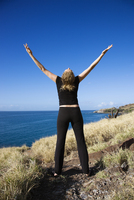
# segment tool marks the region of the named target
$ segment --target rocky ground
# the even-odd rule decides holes
[[[124,200],[128,199],[132,200],[134,197],[129,190],[132,189],[134,193],[134,188],[131,188],[132,179],[134,183],[134,168],[129,170],[129,166],[125,162],[120,166],[112,166],[109,168],[104,168],[101,162],[101,158],[107,153],[114,151],[118,148],[128,148],[132,151],[134,151],[134,138],[130,138],[123,143],[119,145],[115,145],[101,151],[93,154],[89,154],[90,166],[91,173],[89,177],[88,177],[82,173],[81,168],[78,157],[77,152],[74,152],[71,156],[71,160],[69,157],[64,161],[63,172],[59,177],[53,177],[52,171],[54,168],[54,163],[43,165],[44,169],[44,177],[37,188],[32,189],[31,194],[29,197],[30,200],[85,200],[90,200],[98,199],[102,200],[103,199],[108,200],[108,199],[112,200],[114,195],[120,191],[124,192],[124,187],[129,189],[125,191],[125,195]],[[99,172],[103,172],[102,177],[97,175]],[[123,194],[121,198],[123,199]]]

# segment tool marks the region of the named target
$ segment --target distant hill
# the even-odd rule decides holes
[[[121,106],[118,108],[113,107],[111,108],[101,109],[93,112],[96,113],[111,113],[112,109],[114,113],[115,111],[116,113],[117,109],[119,109],[119,113],[122,114],[132,112],[134,109],[134,102],[133,104],[129,104],[122,106]]]

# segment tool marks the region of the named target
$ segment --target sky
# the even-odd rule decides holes
[[[74,74],[78,75],[91,65],[91,64],[101,53],[104,49],[113,43],[113,47],[107,52],[99,63],[79,85],[78,97],[79,105],[82,110],[97,110],[103,108],[117,107],[131,103],[134,103],[134,13],[134,0],[0,0],[0,111],[35,111],[58,110],[59,105],[56,84],[45,75],[34,63],[27,53],[23,45],[27,43],[31,49],[34,55],[43,65],[47,69],[56,75],[61,76],[65,69],[69,68],[73,70]]]

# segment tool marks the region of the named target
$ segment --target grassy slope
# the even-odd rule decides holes
[[[25,146],[20,147],[4,148],[0,149],[0,200],[12,199],[16,199],[23,200],[28,198],[29,192],[34,185],[38,184],[39,181],[43,174],[40,164],[42,162],[52,162],[54,159],[54,154],[56,142],[56,135],[51,137],[41,139],[33,144],[31,150],[31,155],[26,153],[29,148]],[[134,112],[124,115],[122,115],[115,119],[104,119],[97,122],[84,125],[84,129],[86,142],[88,148],[88,152],[94,152],[102,149],[109,145],[115,144],[124,140],[129,137],[134,137]],[[72,151],[77,149],[75,138],[72,130],[69,130],[67,135],[65,152],[65,156],[71,153]],[[111,160],[108,162],[112,162]]]
[[[134,136],[134,112],[132,112],[132,113],[124,115],[122,115],[115,119],[116,118],[110,119],[103,119],[98,122],[92,123],[91,123],[84,125],[84,130],[85,138],[89,153],[90,152],[92,152],[100,150],[109,145],[109,141],[111,145],[112,145],[124,140],[125,139],[131,136]],[[41,139],[37,141],[32,145],[32,149],[34,153],[38,158],[39,156],[45,162],[50,162],[54,160],[54,154],[56,142],[56,135],[51,137]],[[74,135],[73,130],[69,130],[67,134],[65,149],[65,156],[66,156],[71,153],[71,151],[77,150],[76,140]]]

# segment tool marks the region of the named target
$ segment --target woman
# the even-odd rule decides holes
[[[89,175],[88,156],[83,130],[83,120],[79,106],[77,96],[78,86],[81,81],[85,78],[98,63],[105,54],[112,46],[112,45],[105,49],[97,59],[84,71],[79,75],[75,77],[71,69],[69,68],[65,70],[62,76],[63,77],[60,77],[52,73],[48,70],[33,56],[32,52],[28,46],[27,44],[24,46],[29,55],[33,60],[35,63],[42,71],[44,73],[52,80],[56,83],[59,99],[59,106],[60,106],[58,115],[57,124],[57,141],[55,155],[55,169],[54,176],[60,175],[62,171],[63,162],[64,154],[64,149],[67,130],[70,122],[74,131],[77,143],[79,157],[83,172],[87,175]]]

